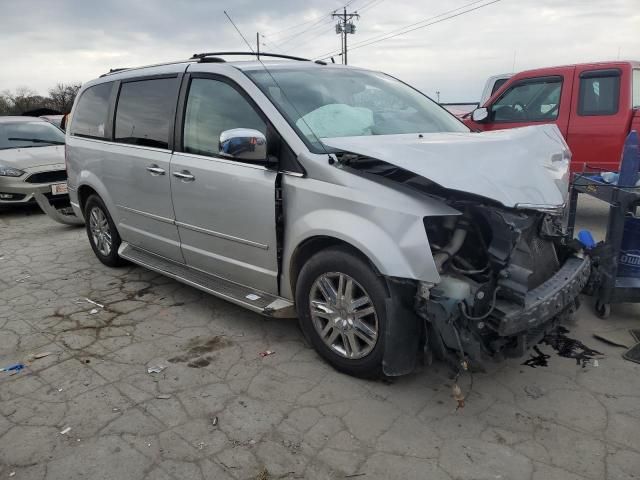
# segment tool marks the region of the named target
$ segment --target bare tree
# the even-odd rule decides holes
[[[73,105],[73,103],[78,92],[81,87],[80,83],[67,84],[61,83],[57,83],[57,85],[49,90],[49,104],[50,108],[54,109],[64,114],[69,113]]]

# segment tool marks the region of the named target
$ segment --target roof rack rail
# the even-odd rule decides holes
[[[101,78],[110,74],[131,69],[128,67],[123,67],[125,68],[120,68],[110,69],[109,72],[100,75],[100,79]]]
[[[271,53],[266,53],[260,52],[259,54],[255,52],[242,52],[235,51],[231,52],[219,52],[197,53],[192,56],[191,59],[196,59],[202,62],[212,61],[215,62],[224,62],[224,60],[219,58],[211,59],[207,59],[208,57],[225,56],[242,56],[246,55],[251,56],[262,56],[267,57],[282,58],[291,60],[302,61],[312,61],[312,60],[305,58],[281,54]]]

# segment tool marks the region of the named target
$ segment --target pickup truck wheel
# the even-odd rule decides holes
[[[301,329],[309,341],[320,355],[337,370],[354,376],[371,378],[380,375],[384,346],[384,334],[386,326],[385,301],[388,295],[384,280],[375,273],[367,262],[343,248],[336,247],[321,251],[309,259],[302,269],[298,278],[296,292],[296,301]]]
[[[118,249],[121,243],[121,239],[113,221],[104,203],[98,195],[91,195],[88,199],[85,205],[84,214],[87,233],[92,249],[99,260],[104,264],[110,267],[117,267],[128,263],[118,255]]]

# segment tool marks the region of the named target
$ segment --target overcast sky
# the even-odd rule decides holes
[[[43,94],[57,82],[85,82],[113,68],[141,65],[185,58],[196,52],[235,49],[247,50],[245,44],[223,15],[225,8],[247,38],[254,44],[257,30],[264,34],[262,50],[314,58],[340,49],[340,39],[330,18],[331,11],[347,3],[349,11],[362,10],[355,34],[348,37],[354,46],[376,36],[472,3],[468,0],[280,0],[57,0],[0,0],[0,91],[26,85]],[[502,0],[492,5],[391,39],[349,51],[349,64],[385,71],[410,83],[432,96],[439,90],[443,102],[478,100],[485,79],[491,75],[524,69],[580,62],[622,59],[640,59],[640,0]]]

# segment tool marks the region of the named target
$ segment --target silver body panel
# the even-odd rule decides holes
[[[82,88],[101,82],[161,73],[204,72],[217,74],[235,82],[256,104],[291,149],[304,169],[304,175],[281,173],[284,215],[282,262],[279,273],[276,252],[275,187],[277,171],[227,160],[84,139],[67,133],[69,182],[72,205],[79,214],[78,188],[89,186],[102,197],[117,226],[124,241],[197,270],[292,300],[291,258],[303,242],[315,237],[330,237],[349,243],[366,255],[382,275],[436,283],[440,280],[430,249],[424,225],[429,216],[456,215],[460,213],[444,203],[403,186],[344,169],[337,162],[329,162],[330,155],[312,153],[275,107],[241,70],[258,66],[256,62],[174,64],[146,69],[134,69],[93,81]],[[451,155],[433,167],[455,175]],[[144,168],[152,163],[165,170],[167,175],[153,176]],[[299,62],[297,68],[342,68],[346,67]],[[195,177],[194,181],[184,182],[172,174],[186,170]],[[467,148],[472,151],[475,137],[481,144],[483,134],[468,134]],[[290,67],[290,62],[274,62],[269,68]],[[372,138],[382,148],[386,137]]]

